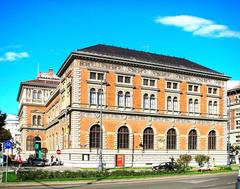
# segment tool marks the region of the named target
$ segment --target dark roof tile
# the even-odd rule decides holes
[[[192,69],[195,70],[205,72],[224,75],[222,73],[218,72],[186,59],[182,58],[177,58],[177,57],[161,55],[147,52],[134,50],[112,46],[105,45],[99,44],[100,45],[96,45],[81,49],[77,50],[83,52],[96,53],[96,54],[112,56],[129,59],[133,60],[137,60],[155,63],[166,66],[172,66],[178,68]]]

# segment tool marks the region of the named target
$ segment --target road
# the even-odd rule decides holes
[[[37,182],[38,186],[7,186],[0,186],[1,189],[9,188],[14,189],[54,189],[235,189],[235,185],[237,178],[237,173],[230,173],[226,174],[204,175],[184,177],[172,177],[156,179],[128,181],[117,181],[109,182],[103,181],[97,182],[81,183],[75,184],[77,183],[67,183],[65,182],[60,184],[38,183]]]

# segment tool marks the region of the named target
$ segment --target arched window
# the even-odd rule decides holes
[[[188,107],[189,111],[189,113],[192,113],[193,111],[193,99],[189,99]]]
[[[97,99],[97,103],[99,106],[103,105],[104,101],[103,100],[103,91],[104,90],[100,89],[99,88],[98,92],[97,96],[98,94]]]
[[[208,150],[216,150],[216,132],[212,130],[212,131],[209,132],[208,137]]]
[[[143,148],[146,149],[153,149],[154,143],[154,134],[153,129],[149,127],[150,128],[146,128],[143,133]]]
[[[213,111],[214,115],[217,115],[218,111],[217,110],[217,101],[214,101],[213,107]]]
[[[188,139],[188,149],[191,150],[196,150],[197,148],[197,134],[196,130],[192,130],[189,132]]]
[[[37,119],[36,115],[33,115],[32,118],[32,124],[33,126],[37,124]]]
[[[38,99],[41,99],[42,97],[42,93],[39,89],[37,96]]]
[[[93,125],[90,129],[90,148],[99,148],[100,146],[100,125]]]
[[[96,90],[93,88],[91,88],[90,91],[90,105],[96,105]]]
[[[125,107],[129,108],[130,106],[131,108],[130,94],[130,92],[126,92],[125,95]]]
[[[153,93],[150,97],[150,109],[156,109],[155,95]]]
[[[167,99],[167,111],[172,111],[172,103],[171,96],[168,96]]]
[[[199,106],[198,99],[195,99],[194,104],[194,113],[199,113]]]
[[[177,97],[174,97],[173,100],[173,111],[176,112],[178,111],[178,101]]]
[[[37,99],[37,91],[35,89],[33,92],[33,99]]]
[[[27,136],[26,141],[26,150],[29,151],[33,151],[34,149],[34,140],[32,136]]]
[[[123,107],[124,105],[124,100],[123,93],[124,92],[120,91],[118,93],[118,107]]]
[[[175,129],[170,129],[169,131],[168,129],[167,136],[167,149],[172,150],[172,149],[176,149],[176,133]]]
[[[143,107],[144,109],[148,109],[149,107],[149,98],[148,94],[144,94],[143,99]]]
[[[208,104],[208,114],[211,115],[212,115],[213,111],[212,113],[212,101],[209,101]]]
[[[40,126],[41,124],[41,118],[40,114],[37,118],[37,125]]]
[[[129,147],[129,131],[127,127],[125,126],[123,126],[119,128],[118,131],[117,145],[118,149],[128,149]]]

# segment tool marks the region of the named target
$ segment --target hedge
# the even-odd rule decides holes
[[[151,171],[130,171],[126,170],[106,171],[101,172],[97,171],[61,171],[50,171],[36,170],[32,170],[30,171],[21,171],[17,173],[17,179],[21,181],[34,180],[50,179],[57,178],[99,178],[103,177],[103,178],[120,176],[141,176],[152,175],[156,175],[169,174],[174,172],[172,171],[155,171],[157,172]]]

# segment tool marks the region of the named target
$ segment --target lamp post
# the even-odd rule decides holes
[[[231,146],[230,139],[230,103],[231,102],[227,101],[227,133],[228,131],[227,138],[227,166],[231,166],[230,161],[230,144]]]
[[[106,84],[106,81],[105,80],[101,80],[101,84],[100,82],[101,87],[100,94],[98,94],[98,98],[100,102],[100,134],[99,149],[99,160],[98,169],[99,171],[103,171],[103,159],[102,155],[104,154],[102,154],[103,140],[102,124],[102,113],[103,97],[103,84]]]

